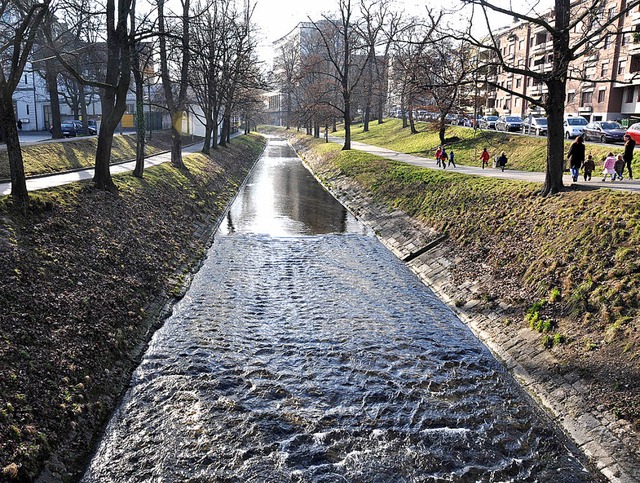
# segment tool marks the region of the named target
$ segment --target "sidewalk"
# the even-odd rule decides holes
[[[64,185],[74,182],[93,179],[94,173],[94,167],[75,171],[37,177],[32,177],[27,179],[27,189],[29,192]],[[169,152],[147,157],[145,160],[145,169],[170,161],[171,155]],[[135,161],[127,161],[129,162],[111,165],[110,170],[112,175],[133,171],[135,167]],[[202,149],[202,142],[183,148],[183,154],[195,153]],[[11,183],[0,183],[0,196],[10,195],[11,190]]]
[[[503,172],[496,168],[485,168],[460,165],[455,168],[447,168],[446,171],[454,172],[469,175],[485,176],[495,178],[526,181],[544,184],[545,174],[541,172],[516,171],[508,169]],[[389,159],[403,162],[421,167],[442,170],[436,166],[436,160],[403,153],[355,141],[351,141],[352,148]],[[640,192],[640,180],[625,180],[613,182],[602,182],[600,171],[596,170],[591,181],[584,181],[580,177],[578,182],[572,183],[568,173],[564,178],[565,186],[570,186],[606,188],[635,192]],[[328,141],[340,144],[344,144],[344,138],[330,136]]]

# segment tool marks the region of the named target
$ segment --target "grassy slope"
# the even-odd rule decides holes
[[[480,165],[479,158],[483,147],[487,147],[491,155],[505,151],[509,159],[509,168],[527,171],[544,171],[546,160],[546,138],[499,132],[492,130],[478,130],[474,133],[473,129],[456,126],[447,126],[446,136],[448,149],[453,148],[456,158],[456,162],[465,165]],[[364,133],[361,126],[352,126],[352,140],[366,143],[424,157],[433,158],[435,151],[440,144],[438,134],[431,124],[423,123],[416,123],[419,133],[412,135],[408,128],[402,128],[402,121],[398,119],[389,119],[382,124],[370,123],[370,132]],[[597,143],[587,143],[587,154],[593,154],[597,167],[606,154],[611,150],[611,146],[604,146]],[[623,152],[623,147],[620,145],[612,150],[617,154]],[[635,168],[640,170],[640,160],[633,164]],[[345,132],[341,131],[336,134],[343,136]],[[568,149],[570,142],[566,143]]]
[[[84,138],[80,137],[75,139],[62,142],[47,142],[32,144],[22,147],[23,160],[26,176],[48,174],[77,168],[94,167],[94,157],[98,141],[97,137],[90,137]],[[135,159],[136,151],[136,140],[135,135],[114,135],[111,163],[127,160]],[[147,153],[150,155],[170,149],[170,133],[162,131],[154,133],[153,138],[147,141]],[[0,179],[10,179],[8,156],[6,150],[0,150]]]
[[[31,211],[26,217],[12,210],[6,197],[0,199],[0,267],[0,327],[0,479],[29,481],[38,473],[47,457],[55,450],[69,467],[55,478],[70,480],[90,447],[91,438],[109,415],[118,394],[128,382],[136,346],[147,339],[149,327],[157,320],[157,313],[146,314],[148,301],[179,291],[185,275],[204,253],[204,242],[193,237],[195,228],[210,225],[209,217],[220,215],[264,146],[264,138],[247,135],[233,140],[230,147],[215,151],[212,160],[200,154],[184,158],[189,171],[183,171],[166,164],[146,170],[142,181],[128,174],[114,177],[120,191],[118,196],[93,190],[87,182],[31,194]]]
[[[545,301],[539,317],[548,321],[540,338],[548,343],[564,341],[551,348],[567,368],[577,369],[597,385],[592,396],[594,406],[602,404],[614,413],[631,421],[640,429],[640,223],[640,195],[607,190],[575,191],[548,198],[536,196],[539,186],[529,183],[468,176],[439,170],[424,169],[378,158],[365,153],[341,151],[338,145],[318,142],[308,137],[297,137],[297,149],[310,149],[326,159],[319,175],[328,180],[339,172],[356,180],[380,202],[401,209],[447,235],[456,254],[464,259],[459,268],[468,271],[458,276],[473,278],[476,270],[489,270],[498,282],[492,287],[488,287],[485,299],[489,302],[504,299],[521,308],[517,323],[526,327],[525,312],[537,302]]]

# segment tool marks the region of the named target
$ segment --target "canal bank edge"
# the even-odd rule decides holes
[[[392,210],[372,200],[361,186],[344,175],[332,173],[329,180],[320,155],[297,144],[292,135],[290,141],[311,172],[348,209],[361,221],[373,229],[379,239],[452,309],[456,314],[492,352],[523,387],[571,439],[601,474],[611,482],[626,483],[640,481],[640,440],[628,422],[616,418],[613,414],[597,411],[586,413],[583,395],[589,391],[588,384],[575,372],[561,373],[557,370],[559,363],[555,356],[539,343],[539,335],[527,328],[505,324],[508,315],[514,314],[514,308],[501,301],[493,311],[474,311],[474,307],[480,305],[483,288],[492,283],[488,276],[479,275],[475,280],[456,284],[450,268],[465,261],[452,257],[454,251],[445,237],[399,210]]]
[[[207,250],[214,241],[214,235],[252,170],[266,148],[266,140],[261,137],[262,148],[253,159],[237,160],[227,164],[234,169],[223,177],[228,187],[234,187],[229,197],[229,190],[224,190],[222,203],[216,203],[215,210],[204,215],[201,221],[193,226],[193,237],[204,247],[204,251],[193,253],[192,258],[178,267],[175,273],[176,288],[169,293],[161,293],[147,303],[144,308],[145,318],[141,323],[141,335],[130,353],[121,377],[112,382],[111,388],[106,388],[107,393],[113,390],[112,403],[107,419],[103,421],[98,432],[89,429],[73,431],[48,459],[36,481],[40,483],[51,483],[79,478],[95,448],[100,440],[112,413],[119,405],[128,389],[133,371],[139,364],[153,335],[171,315],[175,304],[183,298],[189,288],[194,275],[198,272],[207,255]],[[0,474],[0,481],[4,480]]]

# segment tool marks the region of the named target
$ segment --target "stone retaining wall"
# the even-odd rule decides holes
[[[627,422],[603,411],[585,413],[586,403],[584,397],[590,390],[588,382],[581,379],[575,371],[562,367],[553,354],[542,346],[539,334],[519,324],[510,324],[508,316],[516,311],[503,302],[495,302],[489,305],[483,299],[484,287],[492,285],[488,275],[479,274],[475,280],[456,283],[451,269],[463,260],[455,258],[455,251],[449,242],[432,229],[398,210],[392,210],[371,200],[365,191],[349,178],[329,172],[320,160],[307,153],[305,162],[310,169],[336,197],[360,220],[372,228],[380,240],[401,260],[411,259],[406,265],[446,303],[506,367],[527,392],[536,399],[549,415],[565,432],[592,463],[609,481],[623,483],[640,482],[640,440]],[[412,255],[429,244],[436,245],[412,260]]]

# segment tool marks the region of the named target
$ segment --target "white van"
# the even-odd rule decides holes
[[[587,119],[581,116],[577,115],[564,115],[564,137],[567,139],[571,139],[576,137],[582,134],[584,128],[588,123]]]

